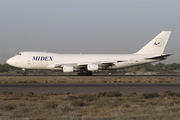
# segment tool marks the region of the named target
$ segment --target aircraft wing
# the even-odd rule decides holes
[[[110,64],[114,64],[115,63],[127,61],[128,60],[115,60],[111,61],[102,61],[98,62],[84,63],[79,63],[76,65],[81,66],[85,66],[89,64],[97,64],[101,65]]]
[[[105,61],[99,62],[99,65],[102,66],[112,66],[116,63],[129,61],[127,60],[116,60],[112,61]]]
[[[88,64],[96,64],[100,66],[111,66],[115,64],[116,63],[129,61],[127,60],[113,60],[111,61],[106,61],[92,62],[79,63],[65,64],[60,64],[56,63],[52,65],[48,66],[48,68],[63,68],[65,66],[73,66],[81,68],[83,67],[87,67]]]

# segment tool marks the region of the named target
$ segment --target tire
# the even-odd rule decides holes
[[[26,76],[28,74],[25,72],[23,72],[23,76]]]

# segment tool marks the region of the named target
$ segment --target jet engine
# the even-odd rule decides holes
[[[74,71],[74,67],[72,66],[64,66],[63,68],[63,72],[73,72]]]
[[[97,64],[88,64],[87,66],[87,70],[90,71],[97,71],[99,67]]]

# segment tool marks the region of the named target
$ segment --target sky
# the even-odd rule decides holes
[[[139,50],[162,31],[172,31],[172,32],[164,53],[173,53],[173,55],[161,63],[172,64],[172,60],[176,63],[180,57],[179,47],[180,45],[180,0],[169,1],[171,0],[0,0],[0,62],[2,65],[4,56],[6,60],[11,57],[22,51],[42,51],[67,54],[80,54],[78,53],[87,54],[129,54],[137,52]]]

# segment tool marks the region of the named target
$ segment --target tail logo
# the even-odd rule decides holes
[[[155,45],[159,47],[162,47],[164,44],[164,40],[162,38],[158,38],[154,44]]]

